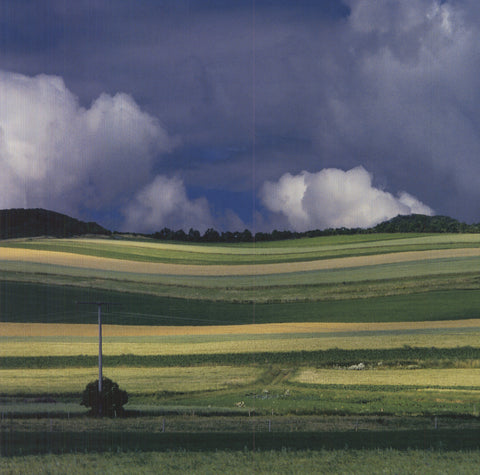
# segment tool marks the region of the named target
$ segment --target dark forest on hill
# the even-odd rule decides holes
[[[49,236],[50,237],[70,237],[89,234],[100,235],[108,235],[112,233],[94,222],[84,222],[60,213],[43,209],[10,209],[8,210],[0,210],[0,239],[9,239],[27,237]]]

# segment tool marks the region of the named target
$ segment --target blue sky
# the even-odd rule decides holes
[[[1,0],[0,11],[0,208],[41,207],[99,222],[110,229],[147,232],[171,228],[268,231],[275,228],[302,230],[342,226],[370,226],[401,213],[445,214],[469,222],[479,222],[480,127],[480,4],[472,0],[352,0],[296,1],[78,0],[70,3],[63,0]]]

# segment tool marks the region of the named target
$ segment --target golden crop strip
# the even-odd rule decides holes
[[[381,385],[410,386],[467,387],[480,387],[480,368],[457,369],[396,369],[356,370],[340,369],[336,370],[326,369],[316,369],[306,368],[299,371],[290,381],[306,384],[316,384],[323,385],[327,384],[344,385]]]
[[[75,254],[63,252],[8,248],[3,246],[0,250],[0,261],[11,261],[29,263],[39,263],[80,268],[98,269],[112,271],[162,275],[235,276],[280,274],[285,273],[346,268],[434,259],[470,257],[480,257],[480,248],[445,249],[439,250],[401,252],[368,256],[360,256],[299,262],[251,265],[191,265],[141,262]]]
[[[480,319],[413,322],[389,322],[355,323],[328,322],[255,324],[239,325],[205,326],[146,326],[124,325],[103,325],[103,335],[107,337],[128,337],[208,335],[233,335],[299,333],[324,333],[378,331],[413,330],[447,329],[480,327]],[[54,336],[77,337],[81,336],[94,337],[98,335],[98,328],[96,324],[74,324],[22,323],[0,322],[0,337],[45,337]]]
[[[121,387],[131,393],[139,392],[146,393],[152,393],[164,390],[187,392],[214,389],[223,389],[233,385],[252,383],[259,375],[260,370],[255,368],[226,366],[205,367],[200,371],[196,368],[181,368],[183,367],[141,369],[137,368],[106,368],[104,372],[105,376],[121,382]],[[98,375],[96,368],[57,368],[55,369],[14,369],[0,370],[0,387],[3,395],[19,393],[25,394],[74,392],[83,389],[79,382],[94,380]]]
[[[189,337],[189,341],[178,341],[175,336],[169,337],[159,337],[156,342],[154,337],[117,337],[103,338],[103,355],[196,355],[248,353],[252,355],[252,364],[256,360],[255,355],[262,353],[283,353],[303,351],[323,351],[331,349],[353,350],[402,348],[406,345],[421,348],[430,348],[433,340],[435,348],[449,348],[471,346],[477,346],[480,339],[480,331],[461,332],[456,330],[424,332],[417,334],[405,333],[393,334],[361,334],[342,336],[338,333],[331,336],[293,336],[286,338],[275,338],[274,334],[255,338],[251,334],[232,339],[229,335],[221,335],[202,342],[202,336],[198,336],[198,341],[193,337]],[[43,337],[13,338],[6,338],[0,346],[0,357],[76,356],[81,355],[98,355],[98,337],[79,338],[71,337],[52,337],[46,341]],[[477,361],[469,364],[480,365]]]

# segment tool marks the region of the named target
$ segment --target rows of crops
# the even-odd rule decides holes
[[[42,239],[2,241],[0,248],[29,249],[44,251],[65,252],[74,254],[144,262],[162,262],[166,263],[207,265],[218,264],[232,265],[237,264],[257,264],[291,262],[364,255],[376,255],[389,253],[441,249],[476,248],[480,247],[480,235],[475,234],[453,235],[428,235],[424,236],[403,234],[393,235],[374,234],[350,236],[346,237],[339,243],[337,239],[323,237],[282,242],[281,246],[276,243],[242,244],[233,246],[209,245],[170,244],[150,242],[80,239]]]
[[[146,296],[174,298],[176,302],[157,299],[156,307],[161,309],[161,316],[170,315],[165,309],[169,310],[182,300],[181,306],[199,308],[199,319],[205,319],[201,301],[234,303],[236,308],[216,306],[219,311],[207,311],[215,325],[226,322],[225,315],[232,315],[232,320],[241,323],[252,320],[252,313],[247,304],[308,303],[293,312],[304,315],[308,321],[324,312],[313,303],[319,301],[346,300],[432,292],[472,290],[472,306],[476,306],[475,295],[479,281],[477,270],[480,264],[480,256],[438,255],[422,251],[410,253],[407,261],[378,263],[365,261],[363,265],[348,266],[348,260],[330,259],[334,266],[320,270],[298,271],[298,263],[282,264],[281,273],[270,275],[175,275],[175,266],[169,268],[170,275],[142,273],[141,269],[129,270],[129,266],[138,263],[127,259],[136,259],[137,248],[141,250],[145,259],[154,260],[156,253],[183,253],[190,264],[195,258],[188,252],[211,259],[210,264],[226,263],[239,252],[252,263],[259,265],[258,249],[251,247],[193,246],[194,251],[177,250],[189,249],[189,245],[123,242],[100,240],[62,240],[59,247],[66,246],[69,252],[55,257],[62,262],[62,256],[79,256],[74,260],[83,266],[77,267],[67,260],[63,265],[48,263],[48,250],[57,249],[55,240],[9,242],[3,246],[39,246],[45,248],[41,262],[2,260],[1,249],[16,250],[9,247],[0,248],[1,282],[9,281],[79,288],[76,292],[64,290],[64,298],[78,299],[72,294],[93,295],[92,288],[108,292],[116,300],[135,302],[141,294],[142,300],[152,302]],[[311,255],[308,259],[319,258],[317,254],[332,251],[359,252],[363,248],[377,254],[392,249],[392,243],[404,243],[408,246],[447,246],[463,252],[467,246],[479,246],[478,235],[442,235],[408,238],[401,235],[391,239],[379,240],[381,236],[350,236],[366,240],[333,245],[330,237],[293,241],[286,247],[267,247],[262,249],[278,253],[273,255],[286,262],[308,243],[316,256]],[[85,252],[84,245],[92,255],[107,256],[106,248],[121,248],[123,260],[115,259],[108,260],[98,269],[88,263],[87,257],[73,252]],[[53,287],[51,291],[30,289],[32,294],[56,294],[53,300],[63,299]],[[285,312],[292,313],[292,308],[273,310],[282,322],[286,320]],[[123,262],[122,270],[108,269],[108,262]],[[465,297],[453,294],[446,297],[450,301],[465,302]],[[195,319],[193,311],[184,311],[184,316]],[[259,315],[271,312],[265,307],[259,307]],[[17,294],[10,283],[8,290],[9,295]],[[145,306],[140,304],[138,313],[151,313],[143,311]],[[336,320],[338,315],[335,311],[328,318]],[[412,312],[407,310],[405,319],[411,319]],[[201,269],[216,267],[211,266],[190,266]],[[433,311],[442,310],[443,305],[434,306]],[[258,266],[243,266],[254,270]],[[265,322],[272,321],[270,316],[265,318]],[[468,318],[472,311],[466,310]],[[349,310],[340,312],[347,315]],[[5,308],[3,314],[10,313]]]

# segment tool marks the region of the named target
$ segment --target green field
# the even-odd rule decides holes
[[[0,459],[0,470],[6,474],[31,473],[88,473],[151,474],[160,466],[163,473],[173,474],[184,473],[209,474],[216,473],[231,473],[234,466],[236,474],[256,474],[287,473],[306,474],[317,473],[320,466],[323,473],[388,474],[426,474],[441,473],[445,474],[476,473],[480,459],[480,454],[476,451],[466,450],[455,452],[424,450],[409,450],[375,449],[363,450],[347,448],[348,443],[340,449],[323,449],[319,451],[305,449],[280,451],[268,449],[251,451],[249,445],[236,451],[228,450],[219,450],[214,452],[182,451],[171,450],[164,452],[131,452],[125,453],[120,450],[105,453],[71,454],[57,455],[53,454],[18,456]],[[242,438],[238,442],[248,444],[252,437],[246,440]]]
[[[423,291],[411,287],[410,292],[389,296],[365,297],[312,301],[257,303],[241,303],[161,297],[115,291],[104,291],[79,287],[12,282],[6,280],[0,284],[0,309],[3,321],[24,322],[71,323],[95,323],[96,309],[79,307],[76,301],[103,301],[114,302],[121,306],[108,309],[105,313],[105,322],[112,324],[174,325],[211,325],[292,322],[328,322],[333,321],[352,322],[415,321],[449,320],[480,318],[480,289],[472,288],[452,288],[447,290]]]
[[[478,465],[480,450],[480,256],[431,258],[425,251],[480,248],[480,235],[396,235],[341,236],[249,245],[196,245],[87,239],[3,241],[2,246],[19,249],[35,249],[140,262],[186,263],[200,266],[281,263],[287,266],[276,275],[167,275],[0,260],[0,323],[18,323],[14,334],[0,334],[0,444],[2,473],[32,471],[29,467],[44,467],[47,473],[60,473],[67,464],[85,473],[91,460],[108,471],[129,463],[149,469],[162,462],[174,473],[196,469],[197,473],[228,471],[228,461],[237,460],[247,473],[296,472],[310,473],[319,463],[335,472],[359,472],[369,464],[390,473],[413,473],[408,468],[456,473],[461,466],[467,472]],[[122,333],[104,337],[104,373],[128,391],[130,398],[125,419],[92,420],[78,403],[86,383],[97,378],[97,340],[95,334],[75,334],[71,324],[96,324],[97,309],[76,305],[76,301],[111,301],[122,305],[104,309],[103,317],[105,325],[124,325]],[[288,272],[289,263],[360,256],[383,256],[406,251],[419,252],[417,260],[310,271]],[[43,335],[29,335],[29,323],[49,323]],[[147,334],[168,325],[177,328],[177,334]],[[266,325],[291,324],[288,331],[276,333]],[[326,326],[307,331],[300,329],[305,322]],[[327,325],[344,321],[347,326],[332,331]],[[134,324],[147,328],[145,335],[134,334]],[[237,331],[218,330],[217,325],[236,325]],[[395,323],[395,328],[380,326]]]

